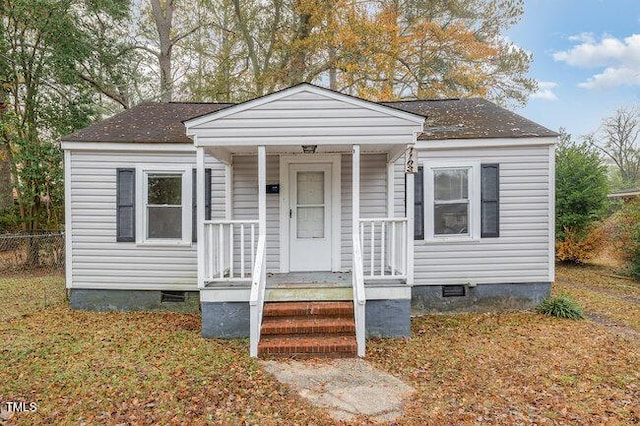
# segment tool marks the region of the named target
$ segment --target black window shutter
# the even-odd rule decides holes
[[[418,172],[415,176],[414,187],[414,240],[424,240],[424,179],[423,166],[418,166]]]
[[[135,189],[136,183],[135,174],[135,169],[131,168],[118,168],[116,175],[116,241],[121,242],[135,242]]]
[[[192,241],[197,243],[197,169],[192,169]],[[205,171],[205,188],[209,188],[205,192],[205,220],[211,220],[211,182],[212,170],[208,167]]]
[[[414,181],[414,240],[424,240],[424,175],[422,166],[418,166],[418,172],[415,176]],[[406,198],[406,174],[405,177],[405,216],[407,211]]]
[[[205,194],[205,220],[211,220],[211,212],[212,208],[211,204],[212,198],[211,200],[212,192],[211,194],[212,174],[212,169],[208,168],[205,171],[205,189],[206,187]]]
[[[499,213],[499,164],[482,164],[481,169],[481,238],[494,238],[499,237],[500,222]]]

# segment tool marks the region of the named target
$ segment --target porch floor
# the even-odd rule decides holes
[[[352,287],[352,274],[350,271],[344,272],[315,271],[309,272],[267,273],[266,289],[287,289],[317,287],[318,288],[337,288]],[[206,288],[228,287],[251,287],[251,278],[248,273],[244,279],[237,278],[233,279],[224,278],[218,279],[215,278],[206,282]],[[406,279],[392,276],[389,271],[384,278],[377,277],[375,280],[365,276],[365,283],[368,287],[383,286],[399,286],[406,285]]]
[[[351,272],[328,272],[319,271],[317,272],[301,272],[279,273],[271,273],[267,274],[267,288],[293,288],[301,286],[315,285],[316,284],[323,287],[352,287],[352,276]]]

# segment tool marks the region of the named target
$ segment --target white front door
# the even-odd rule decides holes
[[[299,163],[289,165],[289,197],[290,203],[289,216],[290,224],[289,228],[290,242],[290,271],[330,271],[332,267],[332,199],[331,195],[332,183],[332,163]]]

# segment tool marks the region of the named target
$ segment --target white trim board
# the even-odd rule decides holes
[[[72,269],[73,265],[72,260],[72,210],[71,186],[72,181],[71,177],[72,153],[69,151],[64,151],[64,188],[65,210],[65,270],[66,288],[72,288],[73,277],[72,276]]]
[[[554,145],[558,142],[556,137],[530,137],[528,138],[494,138],[472,139],[454,139],[432,140],[418,140],[415,145],[416,149],[423,150],[461,149],[466,148],[473,149],[477,148],[500,147],[510,147],[517,148],[529,146]]]
[[[144,143],[122,142],[64,142],[60,143],[63,150],[96,151],[130,151],[153,152],[196,152],[194,145],[190,143]]]
[[[331,163],[332,167],[332,211],[339,214],[332,214],[332,271],[336,272],[341,271],[341,220],[342,216],[341,199],[341,154],[301,154],[297,155],[280,155],[280,213],[279,224],[280,230],[279,234],[280,242],[280,272],[285,273],[289,272],[289,263],[290,257],[289,244],[290,238],[289,233],[289,165],[293,163]]]

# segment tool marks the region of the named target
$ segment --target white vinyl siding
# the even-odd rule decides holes
[[[498,163],[500,167],[500,238],[482,238],[478,241],[448,242],[415,241],[415,285],[432,285],[474,283],[520,283],[549,281],[550,251],[549,220],[549,146],[524,146],[509,148],[489,148],[446,150],[420,150],[419,155],[420,164],[441,162],[450,164],[459,161],[479,161],[483,163]],[[400,159],[396,165],[395,194],[396,215],[404,215],[404,190],[403,163]],[[430,190],[429,184],[425,179],[425,187]],[[427,228],[434,224],[426,223]]]
[[[70,151],[71,198],[70,209],[72,225],[71,233],[72,247],[72,284],[73,288],[133,289],[197,290],[196,244],[181,246],[148,246],[127,242],[116,242],[116,168],[139,168],[141,164],[150,165],[167,163],[195,168],[195,153],[165,152],[154,153]],[[214,178],[212,200],[223,200],[224,176],[224,167],[213,158],[207,157],[206,166],[212,168]],[[143,229],[137,228],[136,233],[144,233]],[[143,209],[141,205],[136,205],[136,210]]]
[[[386,187],[385,154],[366,154],[361,156],[361,217],[383,217],[386,213]],[[233,218],[240,220],[256,219],[258,214],[257,195],[257,156],[235,156],[233,160],[233,179],[234,183],[233,206]],[[341,251],[342,255],[341,270],[350,270],[352,253],[351,242],[351,176],[352,164],[351,155],[341,155]],[[280,272],[279,209],[279,194],[267,194],[267,269],[271,272]],[[279,159],[277,155],[267,155],[267,184],[279,183]],[[239,244],[234,244],[237,253]]]
[[[241,146],[274,145],[300,145],[301,139],[306,144],[332,144],[337,145],[403,143],[413,143],[414,139],[413,132],[421,130],[422,125],[415,123],[419,118],[408,119],[399,117],[376,109],[359,106],[342,99],[335,99],[322,94],[305,91],[269,101],[260,105],[190,127],[189,131],[197,135],[198,144],[204,146],[214,145]]]

